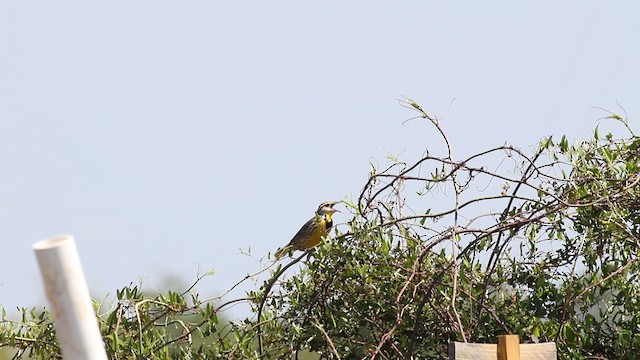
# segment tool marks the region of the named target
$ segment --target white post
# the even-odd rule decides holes
[[[61,346],[62,355],[65,360],[73,360],[90,359],[107,360],[107,358],[94,309],[91,300],[74,239],[71,235],[62,235],[37,242],[33,246],[40,269],[47,298],[52,308],[55,320],[56,334]]]

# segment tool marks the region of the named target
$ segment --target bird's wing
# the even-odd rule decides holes
[[[287,246],[291,246],[293,249],[298,250],[298,246],[302,244],[313,234],[317,227],[316,219],[314,217],[307,221],[300,229],[292,239]]]
[[[277,250],[274,255],[276,259],[278,259],[288,252],[291,252],[295,250],[300,250],[303,243],[310,237],[311,237],[317,227],[316,218],[314,217],[307,221],[300,229],[292,239],[287,245]]]

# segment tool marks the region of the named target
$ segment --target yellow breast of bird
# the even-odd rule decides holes
[[[313,247],[317,245],[322,241],[323,237],[327,237],[326,223],[325,219],[322,219],[310,237],[304,242],[303,247],[303,248],[307,249]]]

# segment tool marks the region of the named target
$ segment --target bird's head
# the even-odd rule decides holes
[[[320,204],[316,212],[317,216],[323,216],[327,214],[331,215],[332,214],[338,211],[338,210],[333,208],[336,204],[340,202],[341,201],[327,201],[329,202],[324,202]]]

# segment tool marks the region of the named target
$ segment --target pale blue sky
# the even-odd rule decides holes
[[[75,235],[92,293],[98,298],[142,277],[158,287],[169,276],[191,282],[199,269],[215,268],[219,273],[197,289],[204,294],[218,293],[259,266],[238,251],[249,247],[259,257],[287,242],[321,202],[358,193],[366,180],[370,160],[384,163],[387,152],[414,161],[425,149],[440,151],[434,129],[417,121],[401,124],[415,114],[399,106],[397,99],[403,94],[419,102],[425,110],[440,117],[459,157],[507,142],[526,149],[548,134],[588,137],[603,113],[593,106],[616,110],[616,100],[626,108],[633,124],[640,110],[640,30],[638,2],[567,1],[506,2],[379,1],[319,2],[113,1],[101,4],[88,2],[8,1],[0,2],[0,209],[2,268],[0,275],[0,303],[8,308],[45,302],[31,245],[38,240],[67,232]]]

